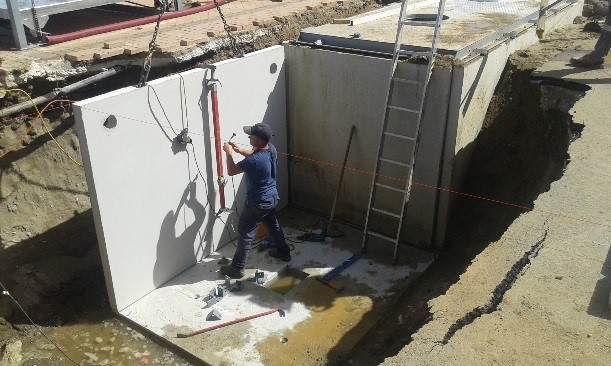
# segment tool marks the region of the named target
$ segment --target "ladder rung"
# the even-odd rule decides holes
[[[388,105],[388,108],[396,110],[398,110],[406,112],[415,113],[419,114],[421,112],[418,110],[401,107],[390,105]]]
[[[402,22],[402,24],[407,25],[414,26],[433,27],[436,25],[434,21],[428,22],[408,20],[406,20]]]
[[[417,85],[424,85],[424,83],[420,81],[415,80],[411,80],[407,79],[399,78],[394,77],[393,80],[397,82],[410,84]]]
[[[399,192],[403,193],[407,192],[403,189],[394,187],[387,185],[385,185],[380,183],[376,183],[375,182],[376,186]]]
[[[392,216],[397,218],[401,218],[401,215],[393,213],[389,211],[384,210],[373,207],[371,207],[371,210],[374,211],[387,215]]]
[[[373,236],[389,241],[394,243],[397,242],[397,239],[381,234],[371,230],[367,230],[367,233]]]
[[[407,167],[410,166],[409,164],[393,160],[385,158],[380,157],[380,161],[386,162],[398,165]]]
[[[398,53],[402,55],[417,56],[421,56],[428,57],[432,56],[432,52],[430,51],[419,51],[403,50],[399,50]]]
[[[413,137],[399,134],[388,132],[384,132],[384,134],[390,136],[394,137],[408,140],[412,141],[416,140]]]

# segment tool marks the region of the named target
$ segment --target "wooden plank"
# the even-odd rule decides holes
[[[103,48],[106,49],[110,49],[122,47],[126,45],[126,43],[125,41],[117,40],[115,41],[108,41],[104,43]]]
[[[352,24],[352,20],[347,18],[343,18],[341,19],[333,19],[332,23],[335,24]]]
[[[104,59],[124,54],[124,49],[122,48],[114,48],[112,49],[108,49],[101,51],[95,52],[94,55],[93,54],[94,59]]]
[[[90,60],[94,57],[92,52],[81,52],[79,53],[68,53],[64,55],[64,58],[69,61],[74,62],[78,62]]]
[[[148,46],[141,46],[129,45],[125,47],[123,53],[127,55],[134,55],[140,53],[149,51],[148,50]]]
[[[311,6],[306,6],[306,9],[309,10],[313,10],[317,7]]]
[[[201,37],[189,39],[181,39],[180,41],[180,45],[183,46],[191,46],[199,44],[208,42],[210,39],[209,37],[203,36]]]

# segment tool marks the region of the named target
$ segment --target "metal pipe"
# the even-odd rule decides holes
[[[336,206],[340,192],[342,184],[346,166],[350,150],[352,139],[356,127],[352,124],[349,136],[347,147],[346,149],[339,181],[338,186],[332,207],[331,213],[330,215],[330,219],[327,225],[323,234],[325,236],[330,228],[334,218]]]
[[[238,318],[234,320],[198,330],[187,334],[182,334],[180,333],[175,337],[180,338],[187,338],[193,336],[213,330],[220,328],[249,320],[268,315],[278,312],[281,317],[285,316],[285,311],[279,308],[275,308],[268,311],[253,315],[241,318]]]
[[[155,15],[142,18],[101,26],[55,36],[46,36],[45,39],[47,45],[51,45],[69,41],[90,36],[122,29],[134,27],[156,22],[159,16]],[[164,14],[161,18],[162,21],[176,18],[214,9],[216,5],[213,3],[203,5],[187,9]],[[225,4],[236,0],[218,0],[219,7]]]
[[[223,167],[222,150],[222,144],[220,130],[218,99],[218,94],[216,82],[211,82],[211,95],[213,119],[214,138],[215,144],[215,150],[219,191],[220,203],[221,209],[226,208],[225,203],[225,194],[224,190],[225,182]]]
[[[0,118],[6,117],[11,115],[33,107],[33,105],[38,105],[49,102],[61,95],[65,95],[91,84],[99,81],[116,74],[125,69],[125,66],[116,66],[112,68],[101,72],[100,73],[82,80],[70,85],[68,85],[62,88],[55,89],[51,92],[33,99],[9,107],[4,109],[0,110]]]

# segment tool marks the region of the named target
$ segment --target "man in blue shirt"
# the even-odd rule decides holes
[[[270,256],[280,259],[286,262],[291,261],[290,250],[286,243],[283,231],[276,217],[276,207],[279,199],[276,182],[277,153],[275,147],[269,141],[272,135],[271,128],[265,124],[259,123],[252,126],[245,126],[244,131],[249,137],[253,149],[242,148],[231,142],[224,144],[223,149],[226,153],[227,170],[230,177],[244,172],[247,190],[246,201],[239,220],[238,231],[240,235],[237,248],[231,264],[221,267],[221,273],[232,278],[240,278],[244,276],[245,258],[255,236],[258,227],[261,223],[265,224],[276,247],[269,251]],[[231,156],[234,151],[246,158],[236,164]]]

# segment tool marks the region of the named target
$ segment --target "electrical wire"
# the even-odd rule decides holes
[[[50,342],[67,358],[75,365],[80,365],[63,351],[61,347],[58,346],[58,344],[45,334],[40,326],[35,323],[19,303],[9,292],[1,282],[0,287],[2,291],[1,294],[9,297],[26,317],[28,320],[40,333],[42,335]]]
[[[150,88],[153,92],[164,115],[168,123],[174,134],[174,135],[178,136],[178,134],[174,128],[168,117],[162,104],[158,96],[156,91],[151,85],[147,84],[147,87]]]
[[[38,118],[41,122],[45,130],[50,137],[58,148],[75,164],[82,167],[83,165],[74,159],[59,143],[52,134],[45,122],[42,114],[50,104],[57,102],[72,102],[67,100],[57,100],[49,102],[41,111],[38,107],[34,102],[31,97],[27,92],[22,89],[15,88],[15,89],[2,90],[6,91],[20,92],[26,95],[29,100],[32,104],[36,112]],[[10,152],[14,151],[14,148],[20,145],[25,139],[28,133],[33,127],[34,123],[31,123],[25,134],[22,137],[20,141],[0,156],[1,158]]]

